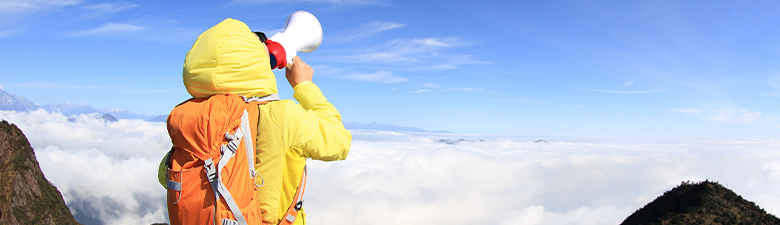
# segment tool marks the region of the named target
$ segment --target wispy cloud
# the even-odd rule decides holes
[[[360,81],[376,83],[393,83],[404,82],[408,80],[405,78],[394,76],[393,72],[387,71],[378,71],[374,73],[353,73],[348,75],[338,76],[334,78],[342,79]]]
[[[475,57],[476,56],[470,55],[458,55],[451,57],[448,61],[428,67],[428,69],[458,69],[461,65],[483,64],[491,64],[492,62],[480,60]]]
[[[654,88],[656,89],[644,90],[623,91],[617,90],[596,89],[579,89],[582,90],[591,91],[608,93],[619,94],[651,94],[662,93],[666,92],[666,90],[661,88]]]
[[[454,88],[448,89],[446,90],[457,91],[473,92],[478,91],[485,91],[485,89],[481,88],[473,88],[467,87],[465,88]]]
[[[425,83],[422,86],[429,88],[435,88],[440,87],[440,85],[435,83],[429,82]]]
[[[415,70],[445,70],[456,69],[463,65],[478,64],[490,64],[491,62],[481,60],[472,55],[447,53],[444,49],[450,49],[466,45],[468,44],[457,37],[447,37],[443,38],[433,37],[427,38],[401,39],[391,40],[382,45],[366,49],[354,50],[348,55],[338,55],[331,57],[334,61],[350,63],[359,63],[393,64],[404,63],[404,68]]]
[[[9,30],[4,30],[0,31],[0,37],[5,37],[13,35],[17,33],[21,32],[21,29],[11,29]]]
[[[29,24],[28,18],[46,15],[52,11],[58,10],[70,6],[81,4],[83,0],[0,0],[0,28],[5,27],[12,27],[19,24]]]
[[[776,75],[774,76],[770,76],[767,81],[766,84],[770,89],[768,93],[766,93],[767,96],[776,97],[780,97],[780,75]]]
[[[70,35],[77,36],[91,36],[108,34],[127,33],[135,32],[145,30],[146,28],[131,24],[107,23],[97,28],[81,31],[74,32]]]
[[[104,37],[137,41],[161,42],[166,43],[184,43],[191,42],[204,30],[200,29],[183,27],[177,20],[165,19],[143,19],[122,23],[117,23],[109,22],[97,27],[90,29],[70,32],[65,35],[76,37]]]
[[[392,72],[383,70],[372,73],[362,73],[353,71],[348,69],[333,67],[325,65],[320,64],[320,65],[313,66],[320,76],[336,79],[359,81],[375,83],[394,83],[405,82],[409,79],[402,77],[398,77]]]
[[[248,4],[262,4],[281,3],[286,4],[309,3],[320,3],[324,4],[345,5],[371,5],[382,4],[382,1],[376,0],[237,0],[233,3]]]
[[[83,2],[80,0],[5,0],[0,2],[0,13],[9,13],[18,14],[50,9],[73,5],[77,5]]]
[[[374,21],[375,22],[366,23],[362,25],[356,29],[349,29],[348,31],[337,34],[332,38],[330,40],[342,42],[348,42],[365,39],[374,36],[379,33],[390,30],[405,26],[406,25],[392,22],[388,22]]]
[[[433,83],[425,83],[421,85],[426,88],[422,89],[419,89],[415,91],[411,92],[411,93],[415,94],[419,93],[440,92],[479,92],[484,91],[486,90],[482,88],[460,87],[462,88],[450,87],[442,87],[441,85]]]
[[[532,103],[539,102],[539,100],[525,99],[514,99],[496,98],[475,98],[480,100],[495,101],[503,102],[518,103]]]
[[[380,62],[384,63],[407,62],[418,62],[423,59],[438,56],[441,50],[445,48],[451,48],[461,44],[460,38],[420,38],[416,39],[402,39],[389,41],[378,50],[371,50],[367,52],[358,54],[339,57],[340,59],[345,61],[362,63],[363,62]]]
[[[137,5],[135,4],[130,3],[126,2],[118,2],[116,3],[104,3],[92,5],[88,5],[83,7],[85,9],[92,10],[94,14],[95,13],[100,14],[109,14],[118,12],[137,7]]]
[[[679,109],[670,109],[669,112],[682,113],[702,118],[708,120],[732,124],[745,124],[752,123],[771,124],[780,121],[780,117],[769,115],[765,115],[760,112],[744,109],[725,109],[709,110],[693,108],[683,108]]]

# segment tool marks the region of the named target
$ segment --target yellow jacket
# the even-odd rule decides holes
[[[259,106],[258,134],[256,140],[255,170],[264,178],[264,185],[257,189],[256,193],[260,203],[261,212],[266,222],[274,224],[278,223],[292,202],[300,181],[307,158],[326,161],[342,160],[347,157],[351,142],[351,134],[343,126],[339,112],[326,99],[319,88],[313,83],[306,81],[294,86],[294,97],[300,104],[290,100],[275,101]],[[185,87],[194,98],[202,98],[217,94],[235,93],[250,97],[261,97],[277,93],[276,80],[271,70],[267,49],[243,22],[228,18],[200,35],[185,58],[183,77]],[[166,165],[161,161],[158,176],[161,184],[166,185]],[[294,224],[303,224],[306,215],[301,210],[301,214]]]

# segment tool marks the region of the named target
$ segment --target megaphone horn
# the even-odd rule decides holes
[[[293,63],[292,58],[296,56],[298,52],[308,53],[317,49],[321,43],[323,35],[321,26],[317,18],[309,12],[303,11],[296,11],[289,16],[287,20],[283,31],[270,37],[266,43],[272,63],[271,67],[280,69],[291,66]],[[276,60],[276,65],[273,65],[274,57]]]

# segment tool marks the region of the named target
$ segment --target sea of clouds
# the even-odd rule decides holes
[[[780,140],[646,140],[575,138],[546,138],[544,142],[534,142],[539,137],[489,135],[404,133],[353,130],[353,143],[348,159],[337,162],[310,161],[305,203],[308,221],[319,224],[617,224],[636,210],[683,181],[697,181],[707,179],[718,182],[776,215],[780,212],[780,148]],[[70,121],[61,114],[39,110],[28,112],[0,112],[0,118],[16,124],[30,140],[44,174],[61,192],[71,211],[88,224],[148,224],[166,221],[165,191],[156,179],[156,167],[171,145],[164,123],[120,119],[112,123],[103,121],[98,114],[79,115]]]

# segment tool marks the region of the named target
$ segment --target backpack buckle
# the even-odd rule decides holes
[[[296,211],[300,211],[302,209],[303,201],[300,201],[296,203],[295,208]]]

